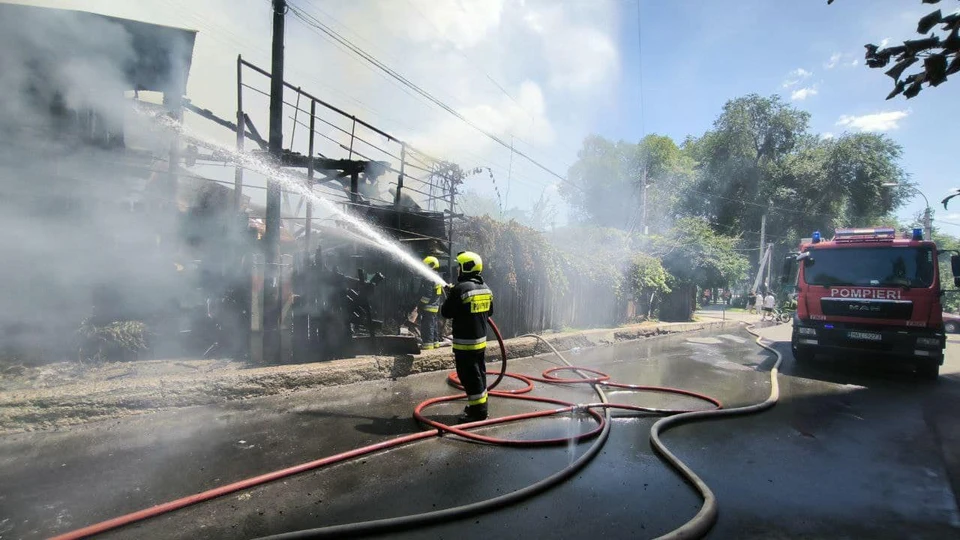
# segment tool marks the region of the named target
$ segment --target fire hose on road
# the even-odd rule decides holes
[[[488,444],[531,447],[560,445],[595,438],[589,448],[568,466],[533,484],[497,497],[460,506],[418,514],[290,532],[267,537],[271,539],[335,538],[371,535],[431,525],[481,514],[512,505],[550,489],[574,475],[597,455],[608,438],[611,424],[610,410],[669,415],[655,423],[650,434],[651,445],[675,470],[701,494],[704,504],[697,515],[681,527],[667,534],[663,538],[696,538],[705,535],[717,519],[717,503],[712,491],[694,472],[668,450],[660,439],[660,434],[677,425],[708,419],[759,412],[773,406],[778,398],[777,371],[782,359],[780,353],[761,342],[761,338],[750,328],[760,346],[772,351],[778,356],[771,374],[771,395],[760,404],[723,410],[719,400],[687,390],[666,387],[635,385],[613,382],[607,374],[592,369],[573,366],[548,342],[538,335],[528,334],[546,344],[566,365],[544,371],[540,377],[506,372],[506,349],[501,334],[492,319],[490,325],[498,341],[502,359],[500,370],[488,388],[490,396],[551,405],[551,408],[453,426],[426,417],[423,412],[432,405],[464,399],[463,393],[427,399],[415,408],[414,417],[431,429],[389,440],[232,483],[98,523],[57,536],[54,540],[78,539],[102,533],[199,503],[297,474],[413,442],[448,434]],[[505,439],[474,433],[477,428],[572,412],[588,414],[598,423],[592,430],[570,437],[530,440]],[[710,409],[689,411],[610,403],[603,391],[604,387],[624,391],[669,393],[694,398],[711,405]],[[600,401],[586,404],[576,404],[556,399],[526,395],[533,390],[535,382],[558,384],[590,384]],[[520,381],[525,386],[512,390],[495,390],[505,377]],[[451,385],[461,388],[455,374],[451,373],[447,380]],[[579,378],[559,377],[557,372],[573,371]]]

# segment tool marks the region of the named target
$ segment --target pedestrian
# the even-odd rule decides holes
[[[731,293],[729,289],[726,289],[723,293],[723,298],[725,305],[729,306],[730,304],[732,294]]]
[[[424,278],[420,291],[420,298],[418,304],[418,318],[421,340],[421,350],[427,350],[438,348],[440,344],[438,335],[437,320],[443,292],[443,286],[431,280]],[[431,270],[435,271],[441,266],[436,256],[428,256],[422,260]]]
[[[754,295],[753,309],[756,314],[762,314],[763,300],[763,296],[762,292],[759,292]]]
[[[485,284],[481,276],[483,265],[481,257],[474,252],[460,252],[456,259],[458,267],[458,283],[452,287],[440,310],[442,316],[453,320],[453,349],[457,374],[466,394],[467,404],[463,412],[458,418],[459,423],[479,421],[487,418],[488,414],[485,357],[487,320],[493,313],[493,293]]]
[[[764,320],[769,315],[771,320],[775,320],[773,312],[776,302],[775,296],[772,291],[768,291],[763,299],[763,314]]]
[[[711,297],[711,293],[710,289],[705,289],[703,293],[704,299],[704,305],[705,307],[709,305],[710,303]]]

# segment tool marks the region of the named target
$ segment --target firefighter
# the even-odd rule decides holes
[[[492,291],[485,285],[481,275],[483,264],[480,256],[472,252],[460,252],[456,259],[458,267],[458,282],[450,291],[440,310],[442,317],[453,319],[453,349],[457,373],[467,396],[467,405],[458,419],[460,423],[484,420],[488,415],[485,358],[487,318],[493,314]]]
[[[440,344],[438,336],[437,317],[441,302],[443,286],[430,280],[424,279],[418,306],[418,319],[423,350],[438,348]],[[435,271],[441,266],[436,256],[427,256],[422,262],[431,269]]]

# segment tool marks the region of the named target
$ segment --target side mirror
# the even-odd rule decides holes
[[[780,280],[781,285],[788,285],[790,277],[793,273],[794,264],[797,259],[796,254],[791,254],[786,256],[784,260],[781,273]]]
[[[954,277],[954,283],[955,287],[960,287],[960,254],[952,254],[950,260],[952,273]]]

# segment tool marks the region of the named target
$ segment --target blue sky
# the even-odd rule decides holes
[[[779,94],[788,102],[811,113],[812,132],[838,134],[860,128],[884,132],[904,147],[903,166],[936,209],[936,218],[960,224],[960,206],[945,212],[939,202],[947,189],[960,186],[960,172],[955,161],[957,142],[954,126],[960,117],[960,77],[911,99],[883,100],[892,88],[890,77],[863,65],[863,44],[914,39],[917,18],[939,7],[904,0],[839,0],[829,7],[825,1],[726,0],[710,2],[641,2],[642,76],[638,52],[636,2],[626,2],[619,32],[622,71],[618,91],[599,112],[594,130],[609,137],[636,140],[644,132],[666,134],[678,140],[707,131],[727,100],[750,93]],[[908,218],[925,206],[918,196],[901,210],[901,217]],[[813,88],[817,93],[791,101],[794,91]],[[941,224],[945,233],[960,234],[960,226]],[[643,126],[641,130],[639,99],[642,79]],[[944,1],[942,8],[960,8],[960,2]],[[785,88],[783,83],[799,79],[798,83]],[[805,70],[800,76],[790,74],[799,69]],[[846,115],[846,126],[838,123]],[[879,113],[887,117],[869,117]]]

